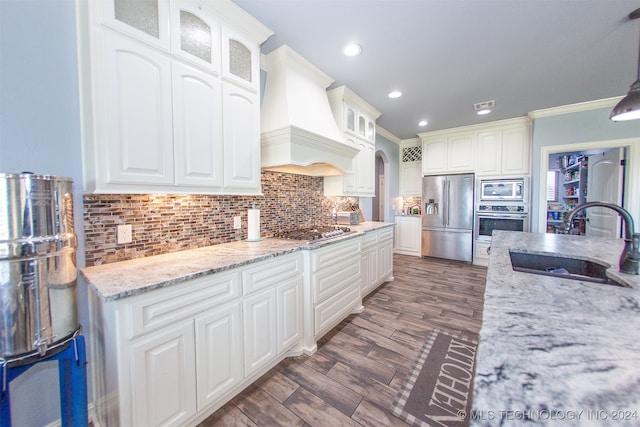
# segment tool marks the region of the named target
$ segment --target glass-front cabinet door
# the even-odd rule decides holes
[[[251,43],[245,37],[228,27],[223,27],[222,32],[222,56],[223,76],[229,80],[256,91],[259,89],[259,50],[251,47]]]
[[[215,18],[196,1],[182,2],[171,2],[171,49],[173,54],[195,64],[206,68],[219,74],[220,70],[219,33],[220,35],[219,25]]]
[[[169,9],[167,0],[105,0],[97,2],[97,7],[95,9],[98,15],[97,18],[100,23],[148,43],[167,49],[169,48]]]

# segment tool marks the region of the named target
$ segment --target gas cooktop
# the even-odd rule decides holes
[[[276,233],[275,237],[296,240],[315,241],[323,239],[328,239],[342,236],[352,232],[350,228],[339,226],[326,225],[324,226],[314,226],[306,228],[302,228],[286,232]]]

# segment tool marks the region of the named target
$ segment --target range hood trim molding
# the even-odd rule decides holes
[[[360,149],[330,139],[294,126],[290,126],[261,134],[261,163],[263,169],[290,164],[298,166],[310,166],[317,163],[324,163],[333,165],[339,170],[339,174],[352,173],[352,160],[359,153]]]

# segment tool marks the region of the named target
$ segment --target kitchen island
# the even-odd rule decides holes
[[[490,261],[488,267],[482,325],[477,353],[472,414],[468,414],[471,426],[520,425],[524,423],[543,425],[561,422],[565,425],[638,425],[640,421],[640,286],[640,276],[618,273],[618,259],[623,247],[623,240],[580,236],[495,231],[492,239]],[[539,253],[553,253],[605,262],[612,265],[608,272],[630,287],[601,284],[513,271],[509,254],[510,249]]]

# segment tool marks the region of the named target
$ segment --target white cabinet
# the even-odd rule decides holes
[[[82,3],[78,7],[79,50],[82,114],[83,172],[86,192],[151,193],[260,194],[259,80],[259,46],[272,32],[231,2],[201,1],[105,1]]]
[[[355,169],[358,173],[356,177],[356,192],[361,195],[375,195],[375,145],[360,140],[358,143],[359,152],[355,158]]]
[[[481,241],[475,240],[474,251],[473,264],[475,265],[488,266],[490,253],[490,242]]]
[[[225,392],[242,381],[243,377],[243,368],[239,357],[242,347],[241,338],[242,334],[241,311],[241,306],[238,300],[215,309],[195,319],[195,327],[196,371],[198,375],[196,392],[197,396],[197,408],[203,408],[216,403]]]
[[[411,140],[403,140],[400,144],[399,189],[400,196],[412,197],[413,196],[421,196],[422,192],[422,147],[418,138]]]
[[[378,286],[387,281],[393,280],[393,227],[386,227],[366,232],[363,238],[361,259],[362,265],[362,295],[363,297],[377,288]]]
[[[378,275],[379,258],[380,254],[378,248],[378,234],[375,232],[370,232],[363,235],[361,260],[362,264],[362,283],[361,288],[362,296],[364,297],[374,289],[374,283],[376,282]]]
[[[477,142],[477,137],[475,133],[464,133],[462,134],[454,134],[434,138],[421,136],[423,144],[422,149],[422,169],[423,175],[430,175],[446,173],[453,173],[474,172],[475,164],[475,154]]]
[[[324,177],[324,191],[326,196],[361,196],[370,197],[375,196],[375,120],[380,116],[379,112],[356,94],[344,86],[327,91],[330,106],[337,124],[344,134],[346,143],[360,150],[352,161],[352,170],[343,175],[333,176]]]
[[[152,334],[131,343],[130,354],[131,372],[136,374],[131,377],[131,407],[135,409],[132,416],[130,425],[156,426],[161,425],[180,425],[196,413],[196,372],[193,365],[195,355],[193,322],[187,321],[165,329],[160,333]]]
[[[244,335],[244,355],[245,377],[249,377],[269,366],[277,356],[290,349],[295,345],[301,343],[303,331],[302,322],[302,309],[303,263],[299,253],[292,256],[284,256],[253,264],[242,271],[243,293],[245,295],[243,311]]]
[[[530,171],[530,162],[531,142],[530,129],[527,123],[515,128],[510,128],[502,130],[502,175],[529,175]]]
[[[520,126],[491,129],[480,132],[478,138],[478,159],[477,163],[476,174],[480,176],[485,176],[516,175],[525,176],[529,174],[530,170],[529,164],[530,160],[530,132],[528,124],[523,122]]]
[[[416,256],[421,256],[421,229],[422,225],[420,216],[396,216],[395,219],[396,228],[395,233],[395,253]]]
[[[351,313],[362,311],[361,287],[361,238],[357,237],[307,251],[303,251],[306,258],[304,309],[304,349],[306,353],[312,354],[317,349],[316,340],[326,333]]]
[[[221,53],[220,30],[220,24],[217,17],[204,7],[202,2],[191,0],[169,1],[170,29],[170,50],[173,55],[197,66],[202,67],[216,75],[220,74]],[[116,3],[123,4],[131,3],[129,1],[116,1]],[[159,1],[160,8],[164,7],[164,2]]]
[[[422,141],[422,171],[424,175],[433,175],[447,173],[454,173],[473,172],[478,176],[527,176],[530,172],[530,156],[531,146],[530,123],[528,118],[516,118],[438,131],[422,133],[418,135]]]
[[[96,415],[101,426],[137,425],[154,426],[191,425],[209,415],[291,352],[302,352],[303,328],[303,309],[302,298],[304,279],[303,255],[298,252],[203,277],[138,295],[113,301],[105,301],[91,291],[90,298],[92,369]]]
[[[223,114],[224,120],[223,124],[225,145],[224,154],[224,187],[235,193],[249,193],[260,189],[260,167],[259,144],[259,102],[258,95],[243,88],[225,82],[223,86],[223,95],[224,103]]]
[[[374,286],[376,286],[385,282],[393,280],[393,258],[394,236],[394,227],[388,227],[378,230],[378,251],[379,255],[378,276]]]
[[[245,330],[244,357],[245,375],[251,375],[268,363],[271,359],[275,357],[277,352],[276,323],[276,296],[273,290],[262,292],[245,299],[243,309]]]
[[[219,77],[202,72],[194,68],[178,62],[173,62],[172,66],[173,94],[173,116],[175,156],[175,184],[179,186],[210,187],[222,187],[223,181],[223,165],[222,116],[220,99],[221,95],[220,81]]]
[[[94,165],[93,175],[86,177],[90,185],[97,186],[98,182],[107,182],[113,185],[131,184],[142,185],[172,185],[174,181],[173,156],[172,87],[171,61],[161,54],[118,34],[102,34],[101,60],[95,73],[99,80],[95,82],[97,98],[102,101],[96,104],[96,142],[91,153],[95,156],[95,165],[86,164],[85,170]]]

